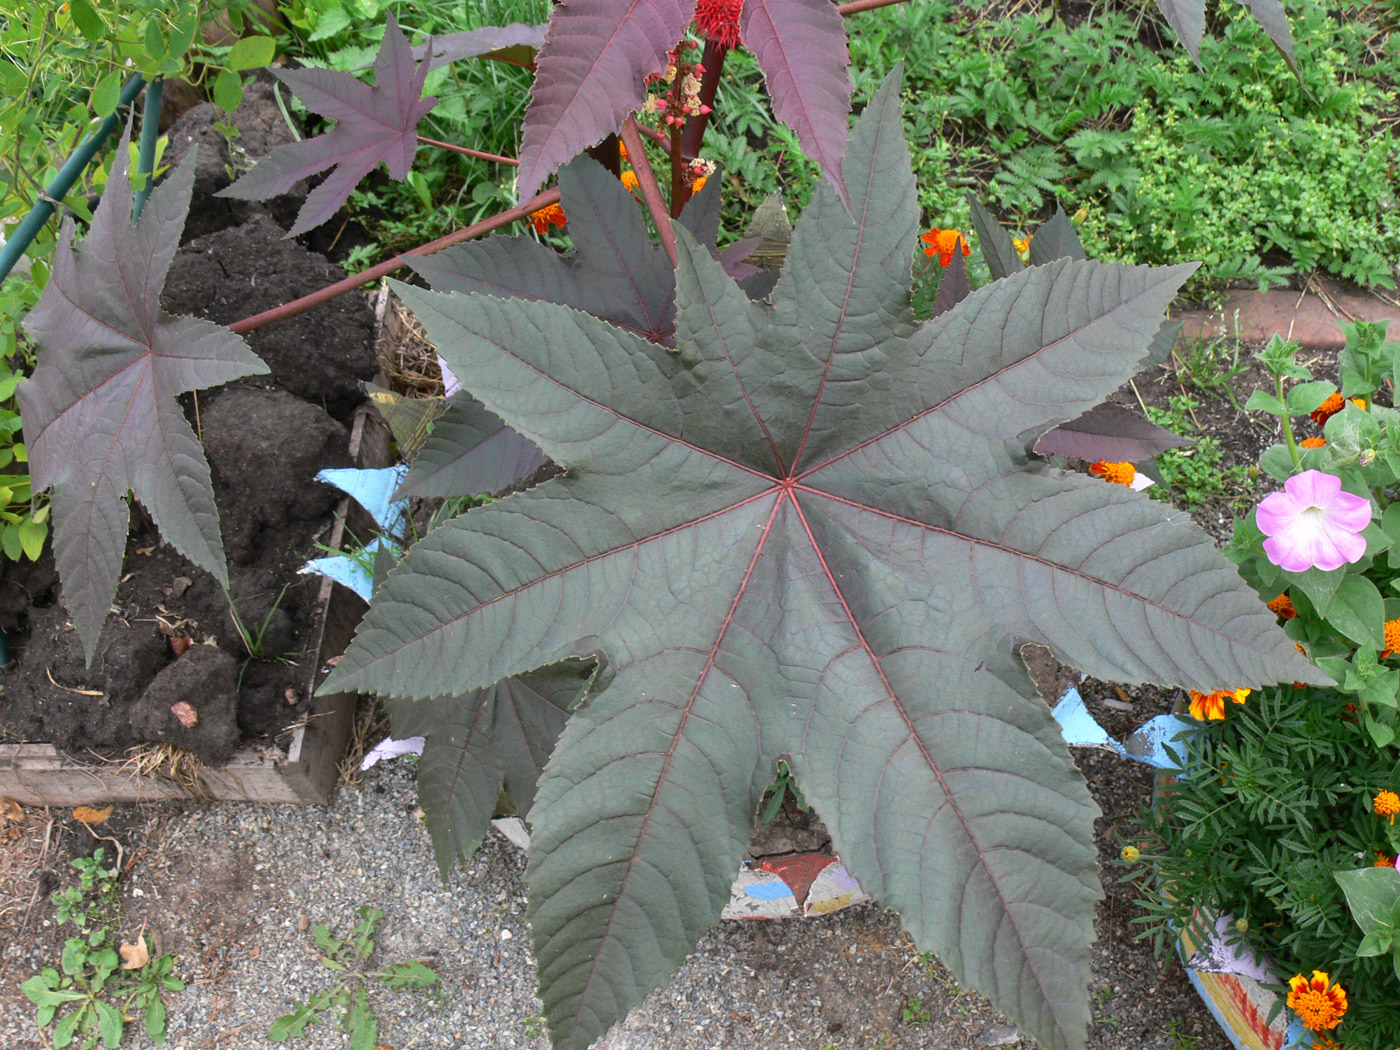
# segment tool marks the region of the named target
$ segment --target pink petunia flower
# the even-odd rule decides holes
[[[1288,571],[1301,572],[1313,567],[1329,571],[1360,560],[1365,555],[1366,543],[1360,533],[1371,523],[1372,507],[1369,499],[1342,491],[1339,477],[1312,468],[1286,480],[1284,491],[1266,495],[1257,508],[1256,519],[1259,528],[1267,537],[1263,548],[1270,561]]]

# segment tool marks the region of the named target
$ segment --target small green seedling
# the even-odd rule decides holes
[[[427,989],[437,984],[438,976],[432,969],[417,961],[390,964],[380,969],[369,969],[369,960],[375,951],[374,932],[384,915],[381,909],[363,905],[357,912],[360,920],[345,940],[333,938],[325,925],[316,924],[311,927],[313,939],[320,950],[322,964],[343,976],[342,982],[314,995],[304,1003],[296,1003],[292,1012],[276,1019],[267,1033],[272,1042],[284,1042],[294,1036],[305,1036],[308,1025],[324,1019],[324,1015],[333,1009],[338,1012],[338,1023],[348,1037],[351,1050],[372,1050],[378,1044],[378,1024],[368,999],[367,982],[377,981],[392,989]]]
[[[47,967],[21,984],[21,989],[36,1006],[36,1021],[41,1029],[53,1025],[52,1038],[56,1050],[71,1046],[117,1048],[121,1043],[127,1022],[140,1017],[152,1042],[163,1043],[166,1030],[166,1011],[161,992],[182,990],[185,983],[171,975],[174,960],[170,954],[151,956],[150,945],[143,936],[135,946],[123,945],[120,952],[111,944],[112,922],[118,918],[116,896],[117,871],[103,866],[104,850],[100,846],[90,858],[78,858],[70,863],[78,873],[78,881],[54,894],[59,924],[72,923],[83,936],[67,939],[58,969]]]
[[[922,1000],[918,998],[910,998],[905,1004],[902,1011],[902,1020],[904,1024],[916,1027],[926,1026],[931,1020],[931,1010],[923,1005]]]

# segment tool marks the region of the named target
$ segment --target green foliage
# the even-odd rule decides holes
[[[1385,325],[1343,325],[1348,345],[1340,356],[1341,390],[1296,362],[1298,347],[1277,337],[1256,356],[1274,380],[1273,390],[1255,391],[1246,407],[1275,418],[1285,439],[1262,454],[1260,469],[1279,483],[1307,469],[1338,476],[1347,492],[1371,496],[1378,518],[1364,531],[1365,554],[1333,571],[1288,572],[1268,560],[1253,513],[1240,518],[1227,553],[1263,600],[1288,594],[1296,614],[1285,622],[1285,631],[1337,685],[1323,689],[1288,685],[1257,690],[1221,720],[1194,726],[1174,741],[1182,779],[1160,795],[1141,825],[1141,858],[1154,866],[1156,879],[1147,883],[1145,931],[1164,950],[1187,923],[1201,939],[1212,932],[1194,909],[1236,918],[1231,937],[1244,937],[1249,948],[1275,960],[1279,979],[1321,968],[1345,987],[1350,1005],[1337,1037],[1356,1050],[1391,1050],[1400,1020],[1396,992],[1400,963],[1393,941],[1400,876],[1371,862],[1400,853],[1400,830],[1374,811],[1377,793],[1400,789],[1396,744],[1400,681],[1381,624],[1400,620],[1400,603],[1393,597],[1400,574],[1400,510],[1393,501],[1400,482],[1400,413],[1391,404],[1398,344],[1387,340]],[[1325,420],[1321,447],[1303,448],[1294,436],[1295,426],[1317,431],[1310,413],[1336,394],[1365,400],[1365,408],[1351,402]]]
[[[1284,686],[1252,692],[1245,704],[1232,706],[1224,721],[1206,723],[1177,738],[1180,767],[1190,770],[1189,777],[1159,795],[1151,812],[1142,819],[1143,859],[1155,865],[1156,881],[1147,878],[1143,936],[1153,938],[1164,953],[1175,941],[1176,931],[1190,923],[1200,938],[1206,933],[1192,910],[1198,907],[1234,916],[1250,948],[1274,959],[1280,979],[1322,968],[1346,988],[1350,1007],[1338,1036],[1359,1050],[1391,1050],[1397,1028],[1395,981],[1389,956],[1358,956],[1364,932],[1352,919],[1333,872],[1369,870],[1379,851],[1394,857],[1389,824],[1372,812],[1371,796],[1398,783],[1394,751],[1376,748],[1341,691]]]
[[[928,1025],[932,1018],[932,1011],[925,1006],[920,998],[911,998],[904,1005],[901,1012],[901,1019],[904,1024],[915,1027],[922,1027]]]
[[[53,1025],[52,1038],[56,1050],[69,1046],[117,1048],[121,1043],[127,1022],[139,1018],[152,1042],[164,1042],[167,1015],[161,992],[183,990],[184,982],[171,975],[174,961],[172,955],[149,956],[149,944],[143,944],[147,957],[141,966],[128,968],[112,942],[112,924],[119,918],[116,894],[117,870],[104,866],[105,850],[99,846],[92,855],[69,862],[78,874],[78,880],[54,894],[57,923],[74,925],[82,936],[67,939],[58,969],[47,967],[21,984],[21,988],[37,1008],[36,1021],[41,1029]]]
[[[1151,497],[1177,503],[1187,510],[1194,511],[1211,502],[1223,500],[1239,501],[1248,498],[1254,484],[1248,467],[1240,465],[1224,466],[1225,452],[1218,438],[1199,433],[1193,414],[1199,403],[1187,395],[1171,397],[1169,410],[1146,407],[1147,416],[1151,422],[1185,436],[1196,435],[1191,446],[1163,451],[1156,459],[1163,483],[1148,490]]]
[[[1151,12],[1098,11],[1071,29],[1047,5],[1010,18],[948,0],[917,0],[862,15],[861,32],[851,37],[852,70],[857,82],[905,55],[937,56],[911,65],[905,93],[924,214],[937,226],[964,222],[957,194],[970,185],[1022,225],[1057,199],[1069,213],[1088,207],[1082,231],[1090,256],[1153,263],[1204,259],[1203,277],[1245,277],[1277,283],[1287,272],[1322,270],[1385,286],[1400,250],[1395,143],[1383,119],[1392,110],[1400,67],[1395,49],[1376,45],[1386,27],[1376,9],[1348,1],[1339,11],[1311,0],[1290,7],[1303,77],[1300,85],[1259,26],[1240,8],[1222,10],[1223,39],[1203,41],[1200,68],[1178,47],[1156,45],[1171,38]]]
[[[392,963],[377,969],[371,968],[370,960],[375,951],[374,934],[384,915],[380,909],[363,905],[356,911],[359,921],[344,939],[335,938],[324,924],[312,924],[311,932],[323,966],[342,977],[338,983],[317,993],[304,1002],[295,1003],[292,1012],[278,1017],[269,1028],[267,1039],[280,1043],[295,1037],[305,1037],[308,1025],[324,1020],[331,1011],[336,1011],[336,1022],[348,1038],[351,1050],[370,1050],[378,1044],[378,1022],[369,1001],[368,990],[372,981],[393,990],[427,990],[437,985],[438,976],[431,968],[418,961]]]

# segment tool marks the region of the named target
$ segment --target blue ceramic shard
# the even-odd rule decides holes
[[[367,602],[371,599],[373,587],[373,576],[369,566],[373,565],[375,552],[383,545],[397,558],[399,554],[398,547],[381,536],[364,547],[362,553],[354,558],[344,555],[335,555],[308,561],[297,571],[304,574],[321,574],[347,587]]]
[[[1193,723],[1175,715],[1167,714],[1155,717],[1142,725],[1125,740],[1125,756],[1145,763],[1159,769],[1174,770],[1178,769],[1177,762],[1167,753],[1166,746],[1178,734],[1193,727]]]
[[[1068,745],[1082,747],[1102,747],[1113,751],[1121,756],[1125,756],[1124,748],[1120,743],[1108,735],[1088,711],[1081,696],[1076,688],[1071,685],[1054,708],[1052,714],[1060,725],[1064,739]]]
[[[409,469],[405,463],[394,467],[375,469],[333,468],[320,471],[315,477],[319,480],[333,485],[353,498],[366,510],[385,533],[394,536],[401,536],[407,513],[407,501],[393,501],[392,496],[402,482]]]

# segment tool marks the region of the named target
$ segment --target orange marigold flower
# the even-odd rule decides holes
[[[692,187],[692,194],[699,194],[704,187],[707,181],[707,177],[702,175],[695,178]]]
[[[1396,859],[1394,856],[1388,855],[1380,851],[1374,851],[1376,859],[1372,865],[1376,867],[1394,867]]]
[[[1309,415],[1319,425],[1324,425],[1329,418],[1342,410],[1345,403],[1340,393],[1334,391],[1314,410]]]
[[[628,161],[629,159],[627,149],[624,143],[619,142],[619,146],[620,156],[623,161]]]
[[[1385,660],[1395,651],[1400,649],[1400,618],[1384,621],[1384,648],[1378,659]]]
[[[732,48],[740,46],[740,37],[739,16],[742,6],[742,0],[698,0],[695,13],[695,22],[706,38],[726,47]]]
[[[970,256],[970,247],[959,231],[934,228],[921,236],[921,240],[925,243],[924,253],[931,257],[936,255],[940,257],[940,265],[944,267],[950,265],[954,252],[960,248],[963,257]]]
[[[1400,813],[1400,795],[1387,789],[1382,789],[1373,799],[1373,807],[1375,814],[1379,817],[1388,817],[1390,824],[1394,824],[1396,815]]]
[[[1283,619],[1288,620],[1296,617],[1297,613],[1290,596],[1286,593],[1281,593],[1274,599],[1266,603],[1268,608]]]
[[[1304,1026],[1314,1033],[1336,1028],[1347,1011],[1347,1002],[1345,992],[1341,986],[1331,984],[1329,976],[1326,972],[1314,970],[1311,980],[1305,978],[1300,974],[1290,980],[1290,992],[1287,998],[1287,1006],[1297,1014]]]
[[[1091,464],[1089,469],[1092,474],[1103,477],[1106,481],[1131,487],[1136,475],[1136,470],[1131,462],[1114,462],[1098,461]]]
[[[638,177],[635,171],[630,169],[621,173],[620,180],[626,189],[635,195],[638,193]]]
[[[1365,399],[1361,398],[1351,398],[1350,400],[1352,404],[1364,411],[1367,407],[1367,403]]]
[[[566,217],[560,204],[554,203],[529,214],[529,221],[537,233],[542,234],[546,233],[551,225],[562,227],[566,224]]]
[[[1032,237],[1028,236],[1024,238],[1013,238],[1013,244],[1014,248],[1018,255],[1024,255],[1028,253],[1030,244]]]
[[[1320,437],[1313,436],[1304,439],[1299,442],[1300,446],[1304,448],[1318,448],[1326,446],[1326,441]]]
[[[1227,699],[1239,704],[1244,703],[1251,690],[1247,688],[1233,690],[1217,690],[1210,693],[1201,693],[1194,690],[1188,690],[1190,701],[1189,712],[1192,717],[1200,721],[1224,719]]]

